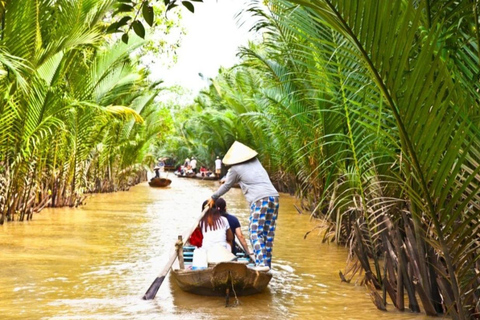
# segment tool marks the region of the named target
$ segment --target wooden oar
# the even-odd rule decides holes
[[[177,257],[177,252],[174,247],[169,259],[162,270],[158,276],[153,282],[143,297],[144,300],[149,300],[154,299],[158,291],[170,269]],[[189,239],[190,236],[197,227],[200,220],[210,207],[206,206],[202,213],[195,219],[195,224],[192,224],[191,228],[187,230],[182,236],[184,240]]]

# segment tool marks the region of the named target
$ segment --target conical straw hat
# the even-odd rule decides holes
[[[255,157],[258,153],[254,150],[241,143],[237,141],[235,141],[227,152],[222,161],[226,165],[232,165],[240,163],[251,159]]]

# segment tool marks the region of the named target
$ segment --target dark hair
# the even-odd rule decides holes
[[[207,227],[211,230],[216,230],[221,227],[223,223],[221,219],[221,215],[219,211],[215,208],[209,208],[209,209],[201,219],[200,222],[200,226],[202,227],[203,231],[207,231]]]
[[[221,197],[216,200],[215,205],[218,211],[222,214],[226,212],[226,201],[222,198]]]
[[[203,209],[204,211],[206,204],[207,206],[208,200],[205,200],[202,205],[201,212],[203,212]]]

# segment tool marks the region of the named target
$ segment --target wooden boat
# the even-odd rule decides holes
[[[166,178],[153,178],[148,182],[151,187],[166,187],[170,185],[171,184],[171,180]]]
[[[217,180],[221,179],[219,177],[215,175],[207,176],[202,176],[200,173],[195,176],[196,179],[205,180]]]
[[[167,171],[175,171],[177,167],[176,165],[176,161],[174,158],[168,157],[163,157],[162,160],[163,160],[165,165],[164,166],[164,170]]]
[[[195,173],[180,174],[176,172],[175,171],[175,175],[180,178],[195,178]]]
[[[183,175],[179,174],[175,174],[180,178],[186,178],[204,180],[219,180],[219,177],[214,175],[212,176],[201,176],[201,174],[200,173],[194,174],[196,173],[191,173]]]
[[[193,256],[193,251],[195,247],[185,246],[183,249],[183,255],[184,263],[180,263],[180,268],[172,268],[171,274],[180,288],[184,291],[200,295],[215,296],[225,296],[228,302],[229,294],[233,293],[237,296],[241,296],[250,295],[262,292],[268,285],[272,277],[271,271],[258,271],[251,268],[248,264],[249,260],[243,251],[237,253],[237,261],[221,262],[217,264],[210,264],[207,269],[192,270],[190,266]]]
[[[231,262],[222,262],[201,270],[176,269],[172,269],[172,275],[181,289],[187,292],[201,295],[216,296],[225,296],[229,294],[228,290],[232,289],[237,296],[251,295],[262,292],[268,285],[272,277],[271,272],[260,271],[256,271],[248,267],[245,263],[233,261]]]

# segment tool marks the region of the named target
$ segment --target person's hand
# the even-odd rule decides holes
[[[210,207],[208,208],[212,208],[215,204],[215,200],[212,198],[210,198],[207,203],[207,205]]]

